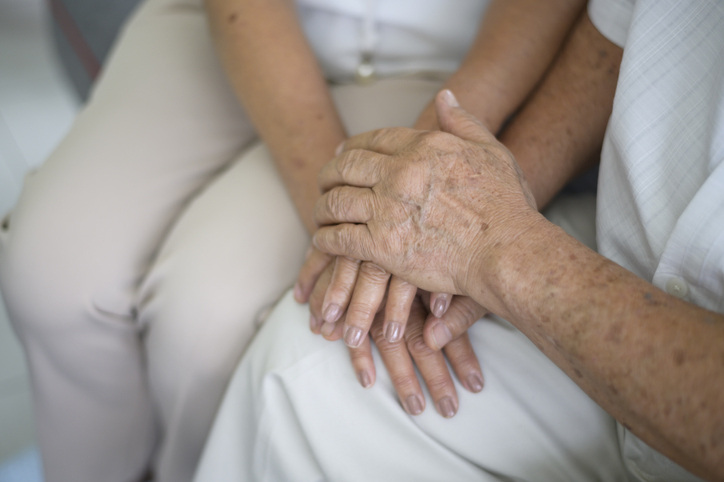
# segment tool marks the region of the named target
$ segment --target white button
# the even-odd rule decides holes
[[[679,298],[685,298],[689,292],[689,288],[687,283],[683,279],[676,277],[672,277],[667,281],[666,286],[666,291],[670,294]]]

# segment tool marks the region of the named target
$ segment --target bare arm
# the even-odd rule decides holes
[[[483,17],[477,36],[461,66],[446,82],[444,87],[453,91],[462,105],[492,132],[498,132],[505,120],[517,110],[539,81],[559,50],[572,25],[587,3],[582,0],[559,0],[544,2],[533,0],[505,0],[491,2]],[[438,128],[434,104],[431,100],[414,126],[419,129],[434,130]]]
[[[206,0],[205,3],[217,47],[233,88],[261,137],[269,148],[300,216],[311,234],[316,227],[312,219],[313,205],[319,195],[316,179],[320,167],[334,155],[335,148],[346,136],[330,96],[321,71],[297,20],[293,2],[289,0]]]

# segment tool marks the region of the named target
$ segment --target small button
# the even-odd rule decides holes
[[[686,297],[689,291],[688,284],[683,279],[676,277],[672,277],[667,281],[666,286],[666,291],[670,294],[678,298],[682,299]]]

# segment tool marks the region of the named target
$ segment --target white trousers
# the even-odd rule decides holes
[[[481,320],[468,331],[481,364],[487,382],[481,394],[472,394],[456,383],[461,409],[453,419],[444,419],[430,407],[420,417],[409,416],[400,406],[393,386],[376,350],[377,383],[367,390],[358,385],[343,342],[328,342],[307,329],[308,307],[296,304],[289,292],[272,313],[244,356],[226,394],[200,464],[195,482],[256,481],[552,481],[621,481],[627,479],[620,456],[615,421],[603,411],[521,333],[505,321],[492,317]],[[584,221],[593,222],[592,198],[564,200],[553,207],[549,217],[570,231]],[[434,406],[428,396],[428,407]]]

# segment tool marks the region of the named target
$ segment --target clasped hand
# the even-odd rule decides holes
[[[409,129],[384,129],[352,138],[345,143],[343,152],[322,170],[319,183],[324,193],[314,213],[321,228],[314,242],[328,252],[343,255],[335,258],[316,249],[311,252],[300,275],[295,294],[299,302],[310,301],[310,328],[330,339],[346,339],[360,383],[367,387],[375,381],[367,328],[376,343],[406,410],[413,415],[424,410],[424,399],[412,365],[411,355],[427,384],[438,411],[449,418],[457,411],[457,396],[440,348],[444,351],[462,384],[470,391],[482,390],[482,371],[465,332],[486,310],[469,298],[457,296],[450,305],[450,295],[418,295],[416,285],[438,291],[465,293],[460,277],[476,255],[474,247],[481,235],[491,239],[490,231],[504,240],[507,234],[496,219],[481,215],[480,208],[490,204],[491,196],[526,213],[536,207],[514,159],[501,144],[468,114],[458,108],[452,96],[445,92],[436,99],[441,126],[453,133],[416,131]],[[390,278],[390,270],[401,276]],[[404,336],[405,344],[397,343]]]

